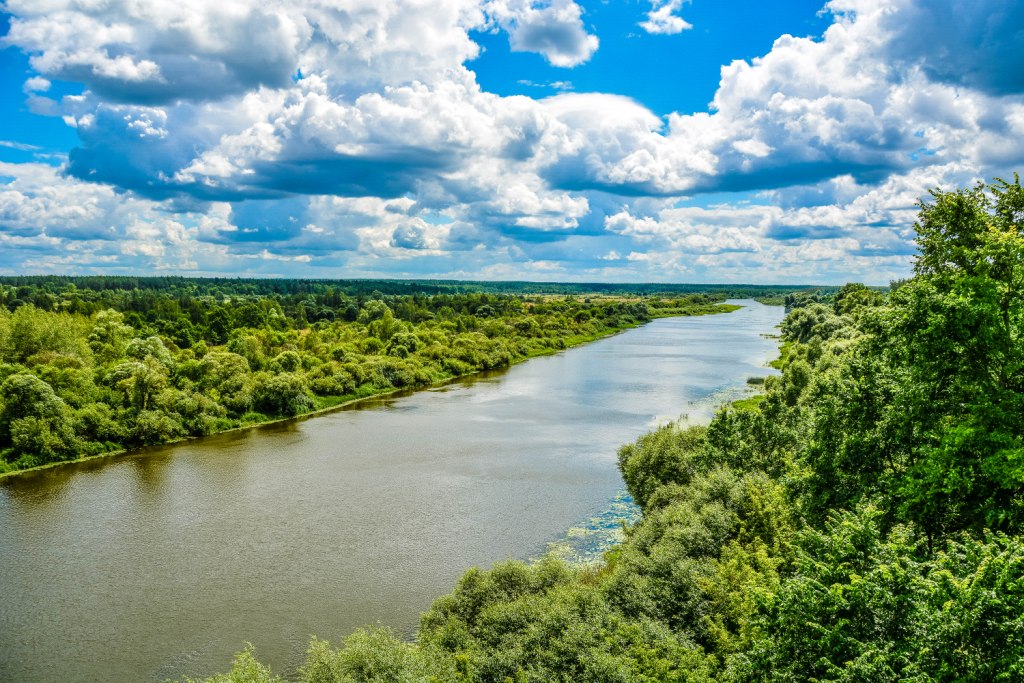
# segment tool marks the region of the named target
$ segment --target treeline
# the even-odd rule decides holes
[[[111,288],[82,289],[57,277],[32,284],[0,285],[0,468],[0,472],[17,470],[298,415],[357,398],[421,386],[478,371],[505,367],[529,356],[551,352],[648,321],[655,315],[712,313],[728,309],[715,296],[699,294],[669,300],[610,298],[527,297],[478,293],[350,296],[328,285],[317,293],[272,294],[253,284],[255,293],[227,295],[211,281],[160,279],[165,288],[122,288],[133,280],[96,279]]]
[[[74,312],[91,313],[122,301],[133,301],[136,308],[146,306],[153,296],[177,301],[187,316],[194,318],[193,300],[205,305],[212,302],[251,297],[270,297],[297,315],[299,306],[326,316],[331,315],[323,309],[333,309],[336,316],[352,304],[357,307],[368,298],[473,294],[643,297],[678,298],[693,294],[709,294],[717,298],[751,298],[781,305],[786,295],[835,292],[835,287],[752,285],[632,283],[628,284],[596,283],[483,282],[446,280],[333,280],[213,278],[113,276],[0,276],[0,303],[10,310],[27,303],[45,310],[53,310],[59,305]],[[320,318],[314,313],[311,322]]]
[[[572,568],[551,559],[530,566],[514,561],[468,573],[423,616],[416,643],[404,643],[387,630],[358,631],[337,650],[314,638],[299,678],[304,681],[645,681],[1024,681],[1024,472],[1024,192],[1018,182],[936,195],[920,212],[915,275],[886,294],[849,284],[829,299],[797,299],[783,325],[782,376],[767,379],[762,400],[721,411],[707,427],[666,426],[621,449],[619,463],[628,488],[645,515],[595,568]],[[244,652],[218,683],[276,680],[251,652]]]

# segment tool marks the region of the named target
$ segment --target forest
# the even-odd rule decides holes
[[[470,571],[423,616],[415,642],[406,642],[386,628],[358,630],[337,647],[314,637],[298,677],[309,683],[381,681],[455,682],[632,681],[1024,681],[1024,483],[1024,297],[1024,190],[1017,180],[934,195],[920,207],[914,275],[884,293],[851,283],[829,296],[789,296],[777,376],[767,379],[761,397],[722,409],[708,426],[667,425],[620,449],[619,464],[627,488],[644,513],[619,545],[594,566],[571,566],[550,558],[531,564],[512,561]],[[230,672],[208,679],[214,683],[280,681],[249,649],[239,654]]]
[[[195,297],[211,297],[219,302],[225,297],[266,296],[277,297],[284,307],[301,305],[308,310],[321,310],[324,317],[330,317],[328,310],[336,309],[342,297],[362,301],[374,295],[498,294],[503,295],[553,295],[576,296],[599,295],[625,297],[677,297],[689,294],[708,294],[720,298],[748,298],[777,301],[796,292],[807,294],[833,291],[837,288],[806,285],[693,284],[659,283],[576,283],[554,282],[429,280],[337,279],[333,280],[281,278],[276,279],[158,276],[149,277],[104,275],[80,276],[62,275],[0,276],[0,286],[6,287],[0,302],[11,309],[28,302],[46,309],[60,301],[80,300],[87,310],[95,306],[84,301],[103,303],[121,298],[125,292],[141,292],[135,296],[147,299],[143,292],[162,294],[184,303]],[[77,290],[79,294],[69,297],[64,295]],[[174,308],[163,310],[165,315]]]
[[[460,291],[469,285],[376,281],[222,280],[215,279],[39,276],[0,278],[0,474],[252,425],[326,409],[360,398],[421,387],[483,370],[499,369],[532,356],[553,352],[641,324],[658,316],[706,314],[731,310],[722,293],[676,293],[670,296],[522,294],[512,285],[507,292]],[[770,297],[789,290],[766,288],[749,290]]]

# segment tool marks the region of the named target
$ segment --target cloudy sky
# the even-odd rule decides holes
[[[910,272],[915,204],[932,187],[950,188],[1024,170],[1024,2],[1006,0],[627,0],[5,0],[0,7],[0,273],[155,273],[325,277],[417,277],[594,281],[885,283]]]

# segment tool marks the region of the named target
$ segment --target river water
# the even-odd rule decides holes
[[[232,654],[251,641],[261,659],[283,674],[301,664],[310,633],[334,642],[359,625],[384,624],[410,634],[434,598],[449,591],[465,569],[505,559],[534,557],[591,518],[607,521],[610,505],[621,505],[622,482],[616,467],[616,449],[659,423],[680,418],[705,421],[717,405],[742,395],[745,378],[772,373],[765,365],[777,349],[771,335],[783,309],[743,300],[744,308],[731,314],[661,320],[591,344],[430,390],[368,402],[325,415],[0,480],[0,681],[159,681],[226,670]]]

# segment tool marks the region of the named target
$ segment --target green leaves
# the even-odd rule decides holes
[[[1024,667],[1024,547],[1019,540],[996,534],[977,539],[962,537],[950,541],[934,556],[915,540],[910,528],[899,526],[884,536],[879,528],[880,512],[869,506],[853,512],[834,513],[821,531],[806,530],[797,539],[796,571],[782,582],[754,626],[759,635],[751,649],[729,659],[728,677],[737,681],[778,681],[811,680],[975,681],[1018,680]]]
[[[46,382],[27,372],[22,372],[10,376],[0,384],[0,446],[10,445],[9,459],[18,459],[24,468],[73,457],[78,444],[74,434],[71,410]]]
[[[675,425],[666,425],[641,437],[636,443],[623,446],[618,453],[619,468],[623,475],[629,493],[640,507],[646,509],[651,498],[658,489],[668,484],[687,485],[696,471],[698,455],[705,446],[705,427],[681,428]]]
[[[904,353],[881,352],[891,363],[904,362],[907,373],[903,381],[898,399],[920,436],[905,444],[908,464],[907,479],[899,485],[901,504],[908,515],[933,534],[987,526],[1017,530],[1024,521],[1017,498],[1024,484],[1019,463],[1024,442],[1024,345],[1020,344],[1024,326],[1024,239],[1021,217],[1024,206],[1024,191],[1017,181],[948,193],[933,193],[934,203],[923,205],[918,226],[921,251],[913,280],[894,292],[881,334],[887,347],[903,347]]]

